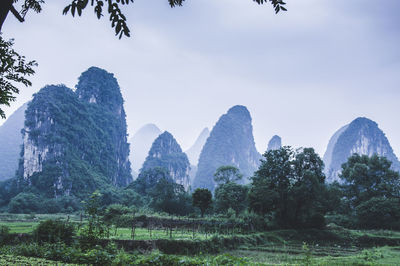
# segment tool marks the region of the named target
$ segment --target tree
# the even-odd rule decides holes
[[[242,179],[243,175],[240,173],[239,169],[233,166],[222,166],[218,168],[214,174],[214,181],[219,184],[227,184],[231,182],[236,182]]]
[[[76,15],[81,16],[83,10],[89,6],[93,7],[93,10],[98,19],[102,18],[105,5],[113,29],[114,27],[117,36],[119,34],[120,39],[124,35],[128,37],[130,36],[130,31],[127,25],[125,15],[122,13],[121,6],[126,6],[133,3],[133,0],[91,0],[93,1],[85,0],[72,0],[71,3],[64,8],[63,12],[64,16],[70,12],[72,16]],[[24,18],[27,12],[31,9],[38,13],[40,13],[42,9],[43,0],[24,0],[23,2],[21,11],[19,12],[15,9],[14,4],[20,3],[23,1],[13,0],[2,0],[0,6],[0,31],[7,16],[10,11],[20,22],[24,22]],[[286,11],[285,5],[286,3],[281,0],[252,0],[260,5],[269,2],[273,5],[276,13],[282,10]],[[168,0],[168,2],[171,7],[182,6],[185,0]]]
[[[400,228],[400,223],[397,222],[400,217],[399,205],[400,201],[400,174],[390,169],[391,163],[389,160],[382,156],[375,155],[371,156],[354,154],[349,158],[347,162],[342,165],[342,172],[339,176],[343,182],[342,186],[344,195],[343,201],[346,201],[348,205],[348,215],[354,218],[357,222],[357,226],[367,228],[393,228],[396,224],[396,228]]]
[[[31,86],[32,84],[26,77],[34,74],[35,73],[33,68],[38,65],[35,61],[31,61],[27,62],[24,56],[19,55],[12,47],[13,45],[13,40],[5,41],[0,34],[0,58],[1,62],[0,67],[0,105],[5,105],[9,106],[11,102],[16,100],[14,95],[19,93],[18,84],[26,86]],[[4,111],[0,108],[0,117],[4,119],[5,117]]]
[[[174,182],[172,179],[163,178],[158,180],[157,184],[150,190],[149,195],[151,199],[150,206],[157,211],[165,212],[170,214],[181,215],[187,215],[192,211],[190,195],[186,192],[183,186]]]
[[[262,162],[260,167],[251,179],[252,180],[249,197],[250,208],[256,212],[263,215],[269,215],[278,226],[283,227],[296,228],[319,227],[324,226],[324,215],[326,210],[324,197],[326,193],[325,181],[325,177],[323,173],[323,162],[311,147],[295,151],[289,147],[282,147],[281,149],[268,151],[263,155],[265,159]]]
[[[237,215],[243,210],[247,207],[247,201],[248,187],[243,185],[238,184],[233,182],[227,182],[229,183],[222,184],[217,187],[215,191],[215,197],[216,207],[217,211],[221,212],[225,212],[229,209],[233,209]]]
[[[32,233],[35,238],[37,242],[41,243],[43,242],[56,243],[63,242],[67,244],[71,244],[75,235],[75,229],[73,224],[65,221],[57,220],[52,220],[48,220],[42,221],[37,226]]]
[[[22,192],[17,195],[13,198],[11,200],[8,206],[10,214],[11,213],[27,213],[36,212],[41,209],[40,208],[39,202],[41,201],[39,197],[36,195],[32,193],[26,192]]]
[[[165,179],[170,181],[173,182],[173,181],[168,172],[165,168],[157,167],[155,167],[141,172],[136,180],[128,186],[128,188],[132,188],[138,193],[142,195],[146,195],[150,193],[151,191],[157,184],[161,179]]]
[[[201,217],[205,217],[204,216],[205,211],[209,208],[212,202],[212,196],[211,191],[205,188],[199,188],[195,190],[195,191],[192,195],[192,200],[193,206],[197,207],[200,209],[201,213]]]
[[[243,175],[241,174],[239,169],[233,166],[220,166],[214,174],[214,181],[219,184],[215,191],[215,198],[217,211],[224,212],[231,208],[238,214],[242,210],[246,207],[246,203],[248,188],[245,186],[240,185],[236,183],[242,179]]]
[[[100,199],[101,195],[98,191],[94,191],[90,196],[87,202],[85,202],[85,212],[88,216],[87,222],[81,230],[80,235],[80,239],[81,248],[85,249],[92,248],[99,244],[100,239],[106,236],[107,231],[107,227],[101,219],[100,214]]]
[[[252,181],[249,196],[249,202],[251,209],[257,213],[265,215],[270,213],[276,209],[280,210],[281,215],[286,216],[288,195],[288,188],[293,175],[292,166],[292,161],[294,157],[294,151],[289,147],[282,147],[281,149],[268,151],[262,156],[266,159],[262,160],[259,168],[251,179]]]

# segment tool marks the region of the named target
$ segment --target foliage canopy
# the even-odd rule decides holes
[[[323,172],[323,162],[311,147],[296,151],[289,147],[282,147],[281,149],[268,151],[263,155],[265,159],[262,163],[258,171],[256,171],[253,177],[249,194],[249,203],[251,209],[260,214],[271,216],[273,220],[278,226],[286,228],[297,228],[320,227],[324,227],[324,215],[326,211],[324,197],[326,188],[324,183],[325,179]]]
[[[35,73],[34,68],[38,64],[34,61],[26,61],[25,57],[20,55],[12,48],[13,44],[13,40],[5,41],[0,34],[0,99],[0,105],[10,106],[10,102],[15,101],[16,97],[14,96],[20,92],[18,86],[23,85],[28,87],[32,85],[31,81],[27,77],[32,75]],[[0,107],[0,117],[4,119],[5,115],[4,111]]]
[[[211,191],[210,191],[207,189],[197,188],[192,195],[192,199],[193,205],[194,206],[199,208],[201,212],[201,217],[205,217],[204,216],[205,211],[209,208],[212,202],[212,196]]]
[[[390,169],[391,163],[387,158],[376,155],[370,156],[355,154],[349,158],[347,162],[342,165],[342,172],[340,176],[344,183],[342,186],[343,190],[344,199],[348,206],[347,210],[349,215],[356,221],[357,227],[366,228],[400,228],[400,223],[398,222],[400,218],[400,174]]]

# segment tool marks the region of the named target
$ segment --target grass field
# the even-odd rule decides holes
[[[253,263],[264,265],[400,265],[400,247],[385,247],[361,250],[357,250],[349,248],[343,248],[340,250],[336,250],[329,256],[329,247],[323,248],[310,248],[309,250],[288,248],[288,250],[281,249],[276,251],[257,249],[248,250],[243,249],[235,250],[228,253],[231,255],[241,257],[245,257]],[[324,248],[325,250],[321,252]]]
[[[171,239],[170,231],[162,230],[158,229],[149,231],[148,229],[142,228],[135,228],[135,235],[134,240],[143,240],[166,239]],[[211,238],[213,235],[209,234],[199,233],[195,232],[195,233],[188,231],[176,230],[172,230],[172,239],[179,240],[189,240],[193,239],[202,240]],[[116,231],[112,230],[110,232],[110,239],[131,239],[131,228],[118,228]],[[224,236],[220,234],[219,236]]]
[[[279,231],[270,231],[258,234],[263,238],[263,243],[243,245],[234,250],[226,251],[229,255],[246,259],[248,265],[400,265],[400,247],[387,247],[369,248],[365,249],[351,245],[344,245],[334,242],[322,241],[315,234],[310,236],[310,232],[304,232],[293,230],[281,230]],[[68,215],[16,215],[0,214],[0,226],[3,225],[10,227],[10,233],[31,233],[40,221],[48,219],[60,219],[64,220],[68,219]],[[340,229],[343,231],[335,231],[341,239],[347,237],[354,238],[362,236],[378,237],[388,239],[400,238],[400,232],[387,230],[354,230]],[[20,256],[0,255],[0,265],[61,265],[57,262]],[[144,228],[136,228],[135,233],[135,240],[144,240],[171,239],[170,231],[157,229],[151,231]],[[214,235],[207,235],[200,233],[194,233],[190,231],[172,230],[172,240],[200,240],[209,239]],[[110,239],[122,239],[127,240],[131,239],[131,228],[112,228],[110,231]],[[204,255],[195,256],[193,257],[205,258],[206,261],[211,261],[218,255]],[[78,223],[80,220],[80,216],[70,216],[68,220]],[[144,254],[139,256],[148,256]],[[186,256],[178,256],[184,258]]]
[[[9,227],[10,231],[10,233],[31,233],[39,222],[0,222],[0,226],[5,226]]]
[[[21,234],[31,233],[40,221],[1,221],[0,226],[6,226],[10,228],[10,233],[14,233]],[[135,233],[135,240],[143,240],[166,239],[171,239],[170,231],[166,232],[168,231],[158,229],[149,231],[148,229],[142,228],[136,228]],[[212,235],[208,234],[195,233],[184,231],[176,231],[172,230],[172,239],[179,240],[183,240],[196,239],[200,240],[205,239],[212,237]],[[113,227],[110,231],[110,239],[120,239],[127,240],[131,239],[131,228],[117,228],[116,232]]]

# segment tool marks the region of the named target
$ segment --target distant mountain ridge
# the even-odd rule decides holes
[[[232,165],[238,167],[245,178],[252,176],[254,172],[258,167],[260,163],[261,156],[256,150],[254,141],[253,132],[252,121],[250,113],[245,106],[238,105],[229,109],[227,113],[221,116],[213,128],[202,150],[199,158],[198,167],[193,183],[193,188],[207,188],[213,191],[215,186],[213,175],[218,167],[225,165]]]
[[[21,146],[23,143],[23,139],[21,131],[24,127],[25,113],[28,103],[25,103],[20,107],[11,115],[8,118],[0,128],[0,181],[8,179],[14,177],[17,169],[18,169],[18,162],[21,150]]]
[[[267,151],[280,149],[282,146],[282,142],[281,137],[277,136],[279,135],[274,135],[268,143]]]
[[[359,117],[351,122],[351,123],[342,127],[333,135],[329,142],[326,153],[323,158],[325,165],[325,172],[328,182],[332,182],[339,179],[339,175],[341,171],[341,165],[346,162],[349,157],[354,153],[371,156],[374,154],[387,157],[392,163],[392,169],[399,171],[400,169],[400,163],[383,131],[379,128],[377,123],[365,117]]]
[[[202,149],[207,140],[208,136],[209,138],[210,133],[209,129],[207,128],[208,127],[204,128],[198,137],[193,145],[185,152],[187,155],[191,164],[192,165],[197,166],[199,157]]]
[[[142,166],[146,158],[155,139],[162,133],[160,129],[154,124],[146,124],[137,131],[130,139],[130,153],[129,157],[131,164],[132,170],[138,173]]]

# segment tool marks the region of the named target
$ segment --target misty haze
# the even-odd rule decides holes
[[[380,1],[278,0],[203,0],[142,0],[104,1],[71,0],[64,3],[3,0],[0,7],[0,265],[345,265],[400,265],[400,126],[398,120],[400,93],[399,2],[395,0]]]

